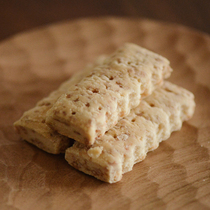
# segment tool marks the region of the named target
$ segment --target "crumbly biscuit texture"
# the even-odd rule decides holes
[[[82,80],[84,76],[88,74],[91,69],[95,66],[101,64],[105,60],[105,56],[99,56],[93,64],[89,64],[85,69],[85,70],[75,74],[68,80],[62,84],[58,89],[54,91],[47,97],[38,102],[35,107],[25,112],[19,120],[14,123],[15,128],[21,137],[21,138],[43,150],[49,153],[55,154],[64,153],[67,148],[73,144],[73,140],[67,137],[61,135],[53,129],[46,124],[46,115],[47,111],[51,108],[58,98],[68,90],[72,85],[77,84],[81,80]]]
[[[163,79],[169,77],[171,72],[169,61],[165,58],[148,50],[133,44],[125,44],[110,56],[106,58],[102,65],[97,66],[87,76],[74,86],[56,102],[52,108],[48,111],[46,120],[49,125],[61,134],[74,139],[86,145],[92,145],[96,139],[100,139],[106,131],[115,126],[120,119],[128,115],[132,109],[139,105],[141,98],[151,94],[153,90],[162,84]]]
[[[163,86],[155,90],[151,95],[144,99],[142,101],[140,105],[132,110],[128,116],[120,120],[115,127],[106,132],[104,136],[97,140],[95,142],[90,148],[76,141],[74,145],[66,150],[65,157],[69,164],[77,169],[106,182],[113,183],[121,180],[122,174],[132,170],[134,164],[143,160],[146,156],[147,152],[151,151],[157,148],[160,142],[167,139],[173,131],[179,130],[182,126],[182,122],[191,118],[194,112],[195,104],[193,94],[188,91],[169,82],[165,82]]]

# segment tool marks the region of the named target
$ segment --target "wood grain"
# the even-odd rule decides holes
[[[15,36],[0,43],[0,151],[0,209],[147,209],[210,209],[210,113],[209,109],[210,103],[210,63],[209,59],[210,53],[210,37],[178,25],[169,24],[141,19],[106,18],[96,19],[92,18],[65,22],[45,27]],[[161,143],[158,149],[150,153],[144,161],[135,165],[133,171],[124,175],[122,181],[112,185],[101,182],[70,167],[62,155],[50,155],[19,139],[13,128],[13,122],[19,118],[24,111],[34,106],[36,102],[58,87],[60,83],[68,78],[76,71],[82,70],[86,63],[93,61],[98,54],[109,53],[124,42],[133,42],[161,54],[169,59],[174,71],[169,80],[192,91],[195,95],[197,105],[194,117],[188,122],[183,124],[182,130],[174,133],[166,142]]]

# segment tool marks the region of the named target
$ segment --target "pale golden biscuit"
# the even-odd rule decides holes
[[[73,141],[69,138],[61,135],[47,125],[45,121],[46,117],[46,113],[52,106],[60,96],[66,92],[71,86],[78,83],[93,67],[93,66],[101,64],[104,60],[106,56],[98,57],[94,63],[87,66],[85,70],[78,73],[74,75],[60,86],[59,89],[53,92],[47,97],[38,102],[36,106],[30,110],[26,111],[20,119],[14,123],[15,128],[20,135],[22,139],[23,139],[43,150],[50,153],[54,154],[58,154],[66,151],[65,149],[72,145]]]
[[[194,112],[195,104],[193,94],[183,88],[177,86],[166,81],[163,86],[155,90],[151,95],[144,99],[142,101],[140,105],[132,110],[128,116],[120,120],[117,125],[108,131],[90,147],[88,147],[76,141],[74,145],[66,150],[65,157],[69,164],[77,169],[106,182],[113,183],[121,180],[122,174],[132,170],[134,164],[143,160],[146,156],[147,152],[151,151],[157,148],[160,142],[167,139],[173,131],[181,129],[182,122],[191,118]]]
[[[163,79],[170,76],[171,70],[168,60],[157,54],[133,44],[125,44],[110,56],[106,58],[102,65],[96,67],[82,80],[71,88],[66,94],[62,95],[59,99],[47,113],[46,122],[61,134],[87,145],[92,145],[96,139],[98,139],[102,137],[106,131],[115,126],[118,121],[129,114],[131,109],[132,109],[139,105],[141,98],[151,94],[153,90],[162,84]]]

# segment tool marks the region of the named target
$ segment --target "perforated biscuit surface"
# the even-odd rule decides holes
[[[87,145],[93,144],[95,140],[103,136],[105,132],[114,126],[122,117],[127,116],[132,108],[138,106],[142,97],[149,95],[158,86],[162,84],[163,79],[169,76],[171,72],[169,61],[165,58],[136,45],[132,44],[125,44],[111,55],[107,57],[102,65],[97,66],[93,71],[77,84],[73,86],[68,92],[61,97],[47,113],[47,123],[61,134],[67,136]]]

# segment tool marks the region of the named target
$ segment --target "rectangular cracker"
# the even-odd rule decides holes
[[[74,75],[68,80],[61,85],[57,90],[53,92],[47,97],[38,102],[35,107],[25,112],[19,120],[14,123],[15,128],[21,137],[21,138],[43,150],[49,153],[56,154],[63,153],[73,142],[73,140],[67,137],[61,135],[47,125],[45,121],[47,112],[61,95],[65,93],[72,85],[76,84],[95,66],[101,64],[105,60],[105,56],[99,56],[94,63],[87,66],[86,69]]]
[[[162,84],[163,79],[169,77],[172,70],[169,65],[169,61],[165,58],[148,50],[133,44],[125,44],[105,60],[102,65],[95,67],[92,72],[77,84],[73,86],[68,92],[59,98],[59,99],[47,113],[46,122],[61,134],[87,145],[92,145],[96,139],[98,139],[102,137],[106,131],[115,126],[118,120],[128,115],[131,109],[132,109],[139,105],[141,97],[151,94],[153,90]]]
[[[65,157],[69,164],[75,168],[85,173],[93,176],[105,182],[114,183],[122,179],[122,174],[132,170],[134,164],[143,160],[148,152],[157,148],[160,142],[167,139],[173,131],[181,129],[182,122],[191,118],[194,112],[195,104],[193,94],[188,91],[169,82],[165,82],[163,86],[155,90],[151,95],[144,99],[142,101],[140,105],[132,110],[128,116],[120,120],[117,125],[108,131],[90,147],[88,147],[76,141],[74,145],[66,150]]]

